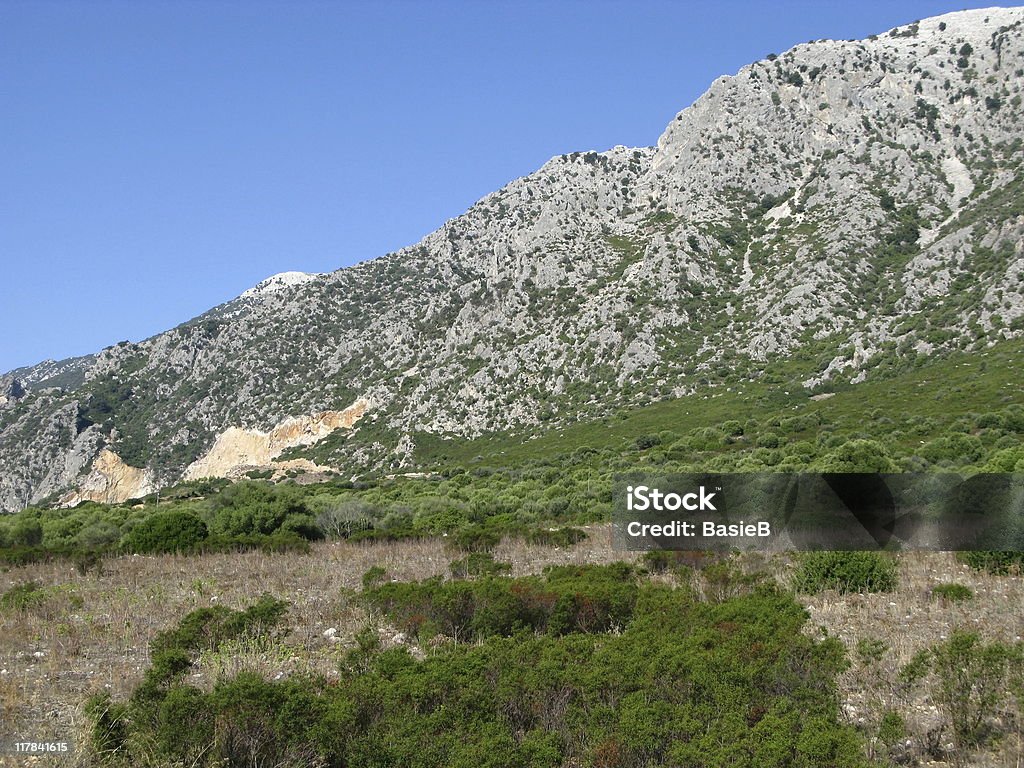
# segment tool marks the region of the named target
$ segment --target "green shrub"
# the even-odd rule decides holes
[[[451,562],[449,568],[453,578],[457,579],[470,577],[492,575],[499,575],[510,572],[513,566],[509,563],[496,561],[490,552],[472,552],[465,558],[457,560]]]
[[[1014,551],[969,551],[959,553],[958,557],[973,569],[997,575],[1005,575],[1013,571],[1024,570],[1024,552]]]
[[[385,581],[387,577],[387,572],[383,567],[377,566],[372,566],[362,575],[362,585],[364,590],[370,589]]]
[[[661,444],[662,440],[660,436],[656,434],[645,434],[637,437],[634,441],[635,448],[639,451],[644,451],[659,445]]]
[[[860,663],[864,666],[868,666],[875,665],[883,659],[889,647],[885,642],[877,639],[869,638],[861,638],[856,645],[856,655]]]
[[[20,517],[10,528],[8,534],[8,538],[12,546],[32,547],[42,544],[43,540],[43,528],[38,520],[26,517]]]
[[[527,542],[534,545],[563,548],[571,547],[589,538],[587,534],[583,529],[569,527],[555,529],[547,528],[534,529],[528,532],[526,538]]]
[[[644,553],[640,560],[651,573],[661,574],[673,570],[676,566],[675,552],[666,550],[655,550]]]
[[[744,425],[739,420],[729,420],[721,424],[721,429],[728,437],[738,437],[744,435]]]
[[[436,578],[416,583],[387,583],[366,591],[363,595],[370,605],[384,612],[402,631],[412,635],[439,633],[457,639],[481,639],[496,635],[507,636],[520,629],[560,634],[604,631],[611,627],[625,625],[632,613],[638,589],[629,566],[617,565],[548,568],[543,576],[512,580],[487,575],[476,581],[442,581]]]
[[[304,539],[311,541],[317,541],[325,538],[325,534],[318,526],[312,515],[303,513],[295,513],[287,515],[275,533],[292,534]]]
[[[230,536],[259,535],[269,535],[278,531],[287,518],[294,515],[304,516],[309,514],[300,489],[288,485],[276,486],[260,481],[241,481],[225,488],[215,495],[209,502],[211,513],[210,525],[212,532]]]
[[[871,552],[836,552],[828,551],[807,553],[801,557],[793,586],[800,592],[812,594],[826,590],[834,590],[841,593],[860,592],[886,592],[895,589],[897,582],[897,570],[895,561],[887,555]]]
[[[0,607],[7,611],[25,611],[43,602],[47,596],[47,591],[34,581],[29,581],[12,587],[0,596]]]
[[[974,595],[973,591],[967,586],[957,583],[947,583],[934,586],[931,591],[932,598],[938,598],[947,602],[959,602],[973,599]]]
[[[428,497],[421,500],[413,519],[413,526],[417,531],[428,534],[441,534],[459,530],[470,522],[467,510],[464,504],[449,499],[434,497]]]
[[[0,550],[0,563],[10,567],[16,567],[38,562],[46,562],[70,554],[63,549],[55,551],[51,549],[38,546],[24,547],[19,546]]]
[[[73,543],[76,548],[94,551],[107,549],[117,544],[121,537],[121,532],[118,526],[107,520],[98,520],[85,526],[75,535]]]
[[[70,611],[80,609],[85,602],[72,583],[47,586],[40,586],[37,582],[29,581],[12,587],[0,596],[0,609],[4,612],[32,612],[44,618],[51,619]]]
[[[183,658],[164,657],[163,682],[138,695],[152,680],[150,673],[121,712],[107,718],[107,746],[122,751],[121,764],[185,764],[202,768],[224,765],[308,765],[485,768],[560,768],[564,766],[724,765],[865,768],[861,744],[853,728],[839,723],[835,678],[845,665],[841,643],[833,639],[815,641],[802,631],[807,613],[791,597],[769,588],[715,605],[695,602],[688,590],[636,582],[627,565],[608,568],[551,569],[544,578],[501,579],[459,584],[447,597],[438,590],[443,584],[388,584],[391,597],[398,597],[395,586],[425,595],[435,608],[446,600],[481,602],[473,621],[500,623],[525,605],[519,592],[574,602],[589,582],[630,588],[633,616],[610,633],[480,633],[480,643],[445,645],[418,662],[405,648],[380,649],[375,633],[366,633],[334,678],[296,677],[269,682],[249,672],[215,681],[211,690],[188,686],[179,671]]]
[[[870,472],[889,473],[900,471],[898,466],[885,447],[876,441],[864,439],[854,439],[843,443],[828,454],[819,462],[819,468],[821,472],[840,473]]]
[[[477,525],[471,525],[458,530],[451,538],[452,543],[459,551],[472,553],[479,552],[488,552],[500,543],[500,535],[496,532]]]
[[[936,698],[949,718],[957,747],[961,753],[985,741],[995,728],[992,721],[999,707],[1008,698],[1009,666],[1012,656],[1011,649],[999,643],[984,645],[975,633],[954,632],[947,641],[933,648],[933,667],[939,682]]]
[[[903,688],[907,690],[911,689],[928,675],[932,661],[932,654],[930,649],[922,649],[915,654],[908,663],[901,668],[897,676],[897,681]]]
[[[963,434],[954,434],[948,436],[940,437],[928,442],[918,450],[919,455],[932,463],[949,462],[956,464],[964,464],[976,462],[985,454],[985,449],[980,439],[976,436]]]
[[[280,624],[288,608],[288,603],[264,593],[254,604],[242,611],[233,610],[224,606],[206,607],[194,610],[185,616],[174,629],[159,633],[150,644],[154,654],[168,650],[178,650],[191,654],[203,649],[214,649],[226,640],[245,635],[265,634]]]
[[[906,737],[906,724],[902,716],[894,710],[885,710],[879,725],[878,738],[883,744],[890,748],[894,747]]]
[[[157,512],[139,522],[125,538],[124,545],[127,550],[136,553],[179,553],[193,551],[209,534],[206,524],[194,514],[180,511]]]
[[[258,601],[243,611],[238,611],[222,606],[204,607],[188,613],[175,628],[159,633],[150,644],[151,665],[131,697],[126,738],[135,730],[155,732],[165,749],[178,759],[184,759],[191,748],[187,737],[181,741],[181,752],[171,748],[172,741],[166,736],[179,726],[167,724],[170,705],[174,713],[183,711],[182,702],[189,694],[174,694],[202,650],[216,650],[224,641],[283,632],[279,626],[289,604],[264,594]],[[202,721],[199,713],[191,712],[198,725]],[[186,728],[187,733],[197,732]]]
[[[126,703],[114,703],[109,692],[105,691],[93,695],[86,701],[84,709],[86,714],[92,721],[90,732],[90,738],[93,749],[101,756],[107,756],[124,747],[127,737],[127,719],[129,708]]]

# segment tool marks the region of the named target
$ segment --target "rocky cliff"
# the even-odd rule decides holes
[[[23,394],[0,405],[0,507],[12,509],[82,485],[104,446],[160,484],[177,480],[229,435],[272,433],[282,422],[368,404],[358,424],[258,459],[308,458],[353,472],[408,465],[419,435],[535,428],[758,376],[767,361],[799,355],[805,368],[795,385],[822,392],[835,380],[854,381],[919,356],[984,345],[1024,331],[1024,187],[1020,162],[1024,156],[1024,9],[965,11],[916,22],[866,40],[809,42],[716,80],[702,97],[677,115],[654,147],[565,154],[485,198],[414,246],[326,275],[285,274],[181,326],[138,344],[120,344],[47,377],[18,382]]]

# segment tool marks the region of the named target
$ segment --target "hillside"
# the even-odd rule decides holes
[[[437,439],[512,433],[529,436],[661,400],[730,392],[747,380],[807,398],[957,351],[978,351],[1024,331],[1024,200],[1021,86],[1024,81],[1024,9],[987,9],[923,20],[862,41],[816,41],[752,64],[718,81],[670,123],[655,147],[565,154],[483,199],[414,246],[324,276],[286,273],[187,323],[138,344],[122,343],[90,357],[13,372],[0,380],[0,508],[12,511],[47,498],[121,500],[178,480],[200,459],[220,474],[237,475],[282,458],[307,461],[306,469],[358,473],[415,469]],[[230,430],[254,450],[214,463],[207,454]],[[338,424],[337,430],[313,431],[269,445],[287,424]],[[359,418],[331,417],[359,405]],[[104,471],[135,478],[128,488]]]

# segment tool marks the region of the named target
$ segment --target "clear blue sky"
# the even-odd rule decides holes
[[[923,17],[979,5],[934,0],[910,2],[587,2],[466,0],[462,2],[153,2],[0,1],[0,372],[42,360],[87,353],[124,339],[138,340],[187,320],[278,271],[330,271],[411,244],[486,194],[563,152],[655,143],[662,129],[716,77],[809,38],[860,38]]]

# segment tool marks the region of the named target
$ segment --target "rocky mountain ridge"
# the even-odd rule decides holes
[[[176,481],[229,429],[272,432],[285,418],[308,418],[367,402],[360,420],[307,444],[291,446],[273,459],[309,460],[350,473],[410,466],[418,436],[539,428],[758,376],[767,362],[799,355],[806,369],[794,385],[816,392],[945,350],[983,345],[1024,332],[1024,184],[1023,171],[1024,10],[992,8],[921,20],[867,40],[809,42],[720,78],[668,126],[655,147],[565,154],[486,197],[412,247],[329,274],[276,279],[151,340],[117,345],[69,368],[80,377],[6,377],[24,391],[0,404],[0,508],[13,509],[79,488],[104,449],[152,476],[155,485]]]

